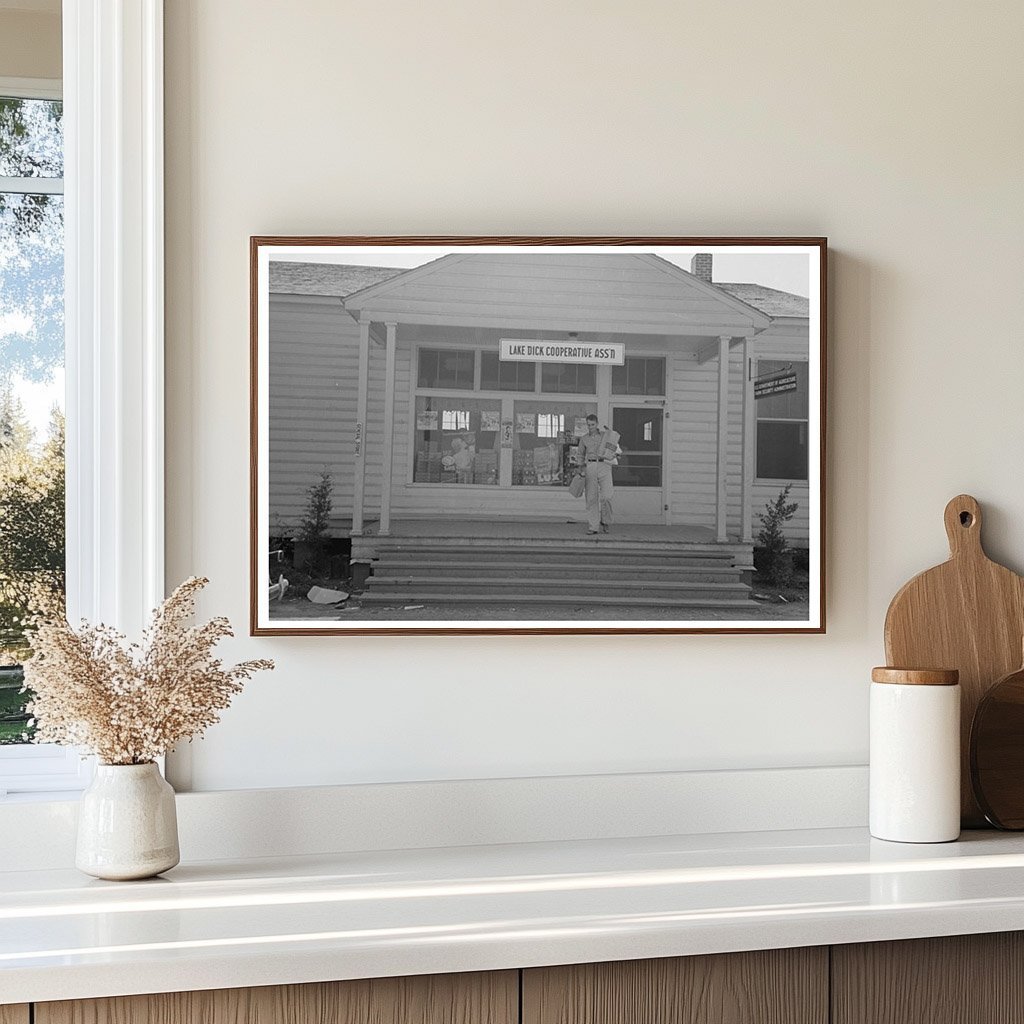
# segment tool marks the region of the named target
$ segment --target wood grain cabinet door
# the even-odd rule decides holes
[[[833,1024],[1013,1024],[1024,1020],[1024,933],[995,933],[991,934],[834,946],[832,950],[832,990]]]
[[[523,974],[523,1024],[828,1024],[828,953],[826,948],[807,948],[530,969]]]
[[[29,1024],[30,1019],[29,1008],[27,1004],[18,1004],[16,1005],[0,1005],[0,1024]]]
[[[444,975],[149,995],[35,1004],[35,1024],[518,1024],[518,972],[517,971]]]

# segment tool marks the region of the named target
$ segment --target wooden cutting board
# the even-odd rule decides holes
[[[961,728],[961,819],[964,828],[985,827],[986,820],[974,797],[970,777],[970,730],[977,706],[990,686],[1020,666],[1021,641],[1024,634],[1024,578],[986,557],[981,543],[982,511],[977,501],[969,495],[958,495],[947,504],[943,518],[951,552],[949,560],[914,577],[894,596],[885,619],[885,647],[888,666],[900,668],[958,668],[962,693]]]

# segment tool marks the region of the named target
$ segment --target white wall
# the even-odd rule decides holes
[[[371,638],[236,640],[229,654],[277,658],[278,671],[253,683],[191,757],[196,789],[552,773],[852,763],[865,761],[867,673],[881,658],[881,625],[889,596],[911,573],[946,557],[941,512],[948,497],[969,490],[985,503],[989,553],[1024,570],[1024,429],[1019,388],[1024,377],[1024,201],[1024,69],[1017,52],[1024,25],[1020,3],[787,1],[756,4],[549,0],[358,3],[333,0],[168,0],[168,559],[171,582],[197,570],[214,579],[203,611],[227,613],[243,634],[247,617],[247,238],[252,233],[417,233],[826,234],[832,243],[828,635],[815,637]]]

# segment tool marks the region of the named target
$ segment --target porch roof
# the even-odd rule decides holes
[[[516,253],[454,253],[355,292],[344,300],[345,308],[356,318],[407,323],[518,329],[638,334],[741,337],[751,335],[770,324],[770,317],[746,302],[652,254]]]

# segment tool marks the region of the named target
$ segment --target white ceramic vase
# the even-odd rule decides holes
[[[174,791],[161,775],[156,763],[137,765],[98,765],[92,783],[81,798],[77,841],[76,866],[85,873],[101,879],[126,880],[152,877],[175,866],[180,861]]]

